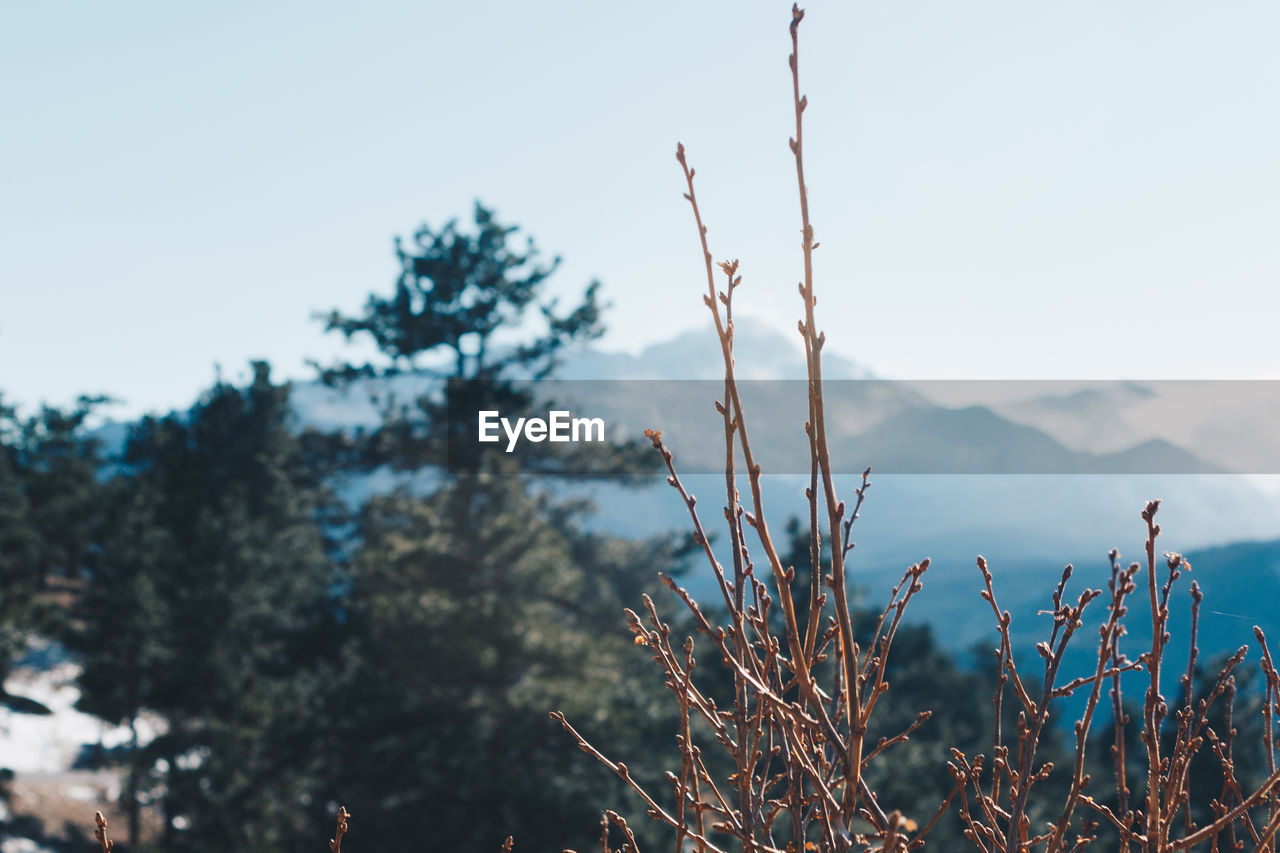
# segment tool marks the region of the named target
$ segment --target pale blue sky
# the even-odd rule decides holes
[[[99,390],[126,398],[117,415],[186,404],[212,380],[215,361],[235,376],[251,357],[267,357],[283,376],[306,376],[305,357],[329,358],[341,350],[309,317],[318,308],[356,309],[370,290],[388,288],[395,274],[391,235],[468,213],[477,197],[566,259],[554,288],[569,297],[598,276],[612,305],[607,347],[630,350],[705,322],[699,254],[673,153],[678,138],[690,151],[716,257],[741,257],[745,279],[738,309],[792,331],[799,311],[798,213],[789,151],[788,5],[782,2],[508,3],[42,3],[4,4],[0,21],[0,391],[24,405]],[[1280,377],[1274,325],[1280,309],[1280,6],[1270,2],[972,2],[860,3],[814,0],[801,32],[812,214],[818,238],[819,317],[834,348],[891,377]]]

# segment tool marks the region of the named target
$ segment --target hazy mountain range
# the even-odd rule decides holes
[[[872,488],[854,532],[853,583],[874,600],[911,564],[927,556],[935,561],[914,614],[933,623],[950,647],[961,651],[990,633],[973,558],[981,552],[992,563],[1003,604],[1031,628],[1065,562],[1076,564],[1078,583],[1105,588],[1109,549],[1140,557],[1146,528],[1138,515],[1148,498],[1162,498],[1160,549],[1198,552],[1197,574],[1213,608],[1225,613],[1250,609],[1247,603],[1280,600],[1280,504],[1248,478],[1224,473],[1231,461],[1221,447],[1243,441],[1239,427],[1218,429],[1225,439],[1210,441],[1213,411],[1160,417],[1151,383],[998,384],[989,405],[974,401],[983,389],[962,383],[880,382],[870,369],[835,355],[824,358],[832,455],[842,476],[842,496],[850,498],[862,468],[873,466]],[[554,387],[589,396],[579,404],[609,422],[613,437],[639,437],[647,426],[662,428],[709,530],[719,529],[724,498],[722,425],[711,401],[722,392],[719,343],[709,329],[680,335],[633,355],[589,350],[572,353],[558,375],[569,381]],[[736,348],[753,442],[763,450],[766,508],[774,525],[807,513],[808,450],[803,429],[804,383],[804,356],[796,343],[762,325],[743,321],[737,327]],[[604,482],[548,485],[560,491],[590,497],[598,509],[589,524],[626,536],[689,529],[685,507],[660,476],[637,489]],[[302,425],[339,429],[378,423],[377,386],[341,392],[313,383],[295,384],[294,400]],[[427,389],[426,380],[401,377],[390,387],[404,400]],[[376,475],[357,487],[355,494],[387,487],[392,478]],[[1180,436],[1217,452],[1209,459],[1178,443]],[[711,578],[704,572],[689,583],[709,592]],[[1222,617],[1223,639],[1237,627],[1235,617]],[[1241,601],[1234,574],[1251,589]],[[1253,430],[1266,428],[1265,408]],[[1216,643],[1216,626],[1204,636]]]

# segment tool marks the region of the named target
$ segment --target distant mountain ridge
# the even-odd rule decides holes
[[[1084,392],[1077,397],[1043,398],[1021,406],[939,405],[909,382],[839,382],[877,378],[872,370],[830,354],[824,358],[825,375],[832,381],[828,413],[832,453],[848,476],[840,477],[840,493],[850,496],[863,466],[873,466],[872,487],[855,530],[850,582],[870,600],[880,600],[905,566],[929,556],[934,562],[911,616],[934,624],[946,645],[959,653],[990,634],[989,615],[981,611],[974,557],[981,552],[991,561],[1003,602],[1028,630],[1064,563],[1076,563],[1081,584],[1104,586],[1105,553],[1114,546],[1127,554],[1140,553],[1144,530],[1139,514],[1147,499],[1163,497],[1161,547],[1187,551],[1222,546],[1196,556],[1197,574],[1219,612],[1250,614],[1280,593],[1280,515],[1275,504],[1240,477],[1214,474],[1216,468],[1170,440],[1154,436],[1120,447],[1111,433],[1094,449],[1076,405],[1104,418],[1116,404],[1115,395]],[[721,352],[710,328],[651,345],[634,355],[585,350],[568,353],[559,375],[570,380],[700,380],[708,391],[684,412],[664,412],[623,385],[614,399],[597,399],[598,409],[638,435],[644,425],[665,430],[680,465],[724,440],[712,403],[722,372]],[[594,528],[636,537],[689,528],[686,507],[659,476],[650,487],[628,488],[607,482],[547,485],[549,489],[593,501],[598,510],[586,520]],[[387,383],[341,392],[314,382],[294,384],[293,401],[301,425],[334,430],[376,425],[380,409],[370,396],[391,389],[403,400],[425,392],[431,382],[418,377],[400,377]],[[804,357],[797,344],[763,324],[743,320],[736,329],[737,372],[745,381],[803,379]],[[807,459],[803,409],[765,404],[748,409],[753,439],[794,449]],[[805,517],[807,475],[765,468],[766,515],[779,529],[789,516]],[[725,487],[723,473],[691,473],[684,477],[720,552],[724,547],[721,513]],[[903,465],[904,448],[924,447],[962,473],[882,474]],[[1206,656],[1221,650],[1209,642],[1235,635],[1232,617],[1224,615],[1202,643]],[[347,492],[353,499],[391,487],[394,477],[375,474]],[[1033,423],[1048,412],[1070,427],[1070,442]],[[1190,473],[1161,476],[1122,474],[1155,465]],[[711,576],[704,570],[690,579],[690,587],[713,593]],[[1145,399],[1142,385],[1119,391],[1138,405]],[[118,445],[125,427],[114,424],[109,434]],[[1248,564],[1247,573],[1234,575],[1229,563]],[[1252,586],[1263,597],[1253,597],[1235,582]],[[1047,475],[1045,468],[1072,474]]]
[[[1104,549],[1132,529],[1128,515],[1151,497],[1173,496],[1166,509],[1195,546],[1280,536],[1280,516],[1275,503],[1238,477],[1041,477],[1047,472],[1086,474],[1167,469],[1185,474],[1212,475],[1218,469],[1164,438],[1150,438],[1117,450],[1114,442],[1097,452],[1066,445],[1048,432],[993,406],[948,406],[935,404],[911,383],[879,380],[870,369],[842,357],[824,356],[825,376],[829,378],[828,423],[833,459],[850,475],[872,465],[877,486],[865,513],[883,517],[879,530],[868,527],[869,549],[887,557],[906,541],[967,543],[990,542],[998,535],[1012,554],[1050,554],[1072,545]],[[664,411],[636,391],[644,386],[614,386],[614,398],[594,400],[597,410],[635,439],[649,426],[664,428],[682,463],[721,456],[719,418],[710,405],[722,372],[722,356],[713,328],[650,345],[636,355],[580,350],[567,352],[560,375],[570,380],[700,380],[709,391],[679,411]],[[404,376],[339,391],[316,382],[294,383],[293,398],[301,425],[333,430],[376,426],[381,410],[373,398],[389,389],[404,401],[426,392],[433,380]],[[759,321],[743,319],[736,325],[736,367],[740,378],[754,382],[805,377],[804,356],[798,344]],[[803,419],[794,409],[765,404],[752,408],[748,395],[748,414],[758,446],[782,448],[779,465],[765,467],[765,474],[808,471]],[[598,487],[603,526],[635,533],[654,531],[661,524],[683,525],[682,513],[647,507],[638,525],[628,504],[639,496],[616,502],[607,483]],[[1113,402],[1085,392],[1076,398],[1038,401],[1039,408],[1069,409],[1074,401],[1104,416]],[[909,450],[926,450],[932,462],[925,474],[888,478],[883,471],[912,472]],[[1052,526],[1032,516],[1030,507],[1046,506],[1059,517]],[[115,424],[102,432],[118,445],[124,429]],[[1144,391],[1136,382],[1126,394],[1141,401]]]
[[[718,380],[723,378],[723,358],[720,344],[713,328],[708,327],[681,333],[670,339],[651,344],[635,355],[589,349],[576,351],[568,355],[556,377],[564,379],[614,379]],[[761,321],[749,317],[735,320],[735,370],[740,378],[756,380],[781,379],[803,379],[807,376],[804,355],[798,344],[798,332],[794,342]],[[838,354],[828,352],[823,355],[824,377],[832,380],[878,378],[870,370]]]

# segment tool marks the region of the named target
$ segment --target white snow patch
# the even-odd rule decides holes
[[[53,712],[47,715],[20,713],[0,706],[0,765],[19,773],[54,773],[70,769],[84,745],[97,744],[110,748],[129,743],[131,736],[128,727],[112,725],[74,708],[81,695],[74,682],[82,670],[79,664],[65,658],[46,666],[22,665],[15,667],[4,683],[5,692],[41,703]],[[147,714],[139,720],[139,741],[145,745],[164,729],[163,720]],[[11,853],[6,849],[0,849],[0,853]]]
[[[28,838],[20,837],[8,837],[0,841],[0,853],[55,853],[51,849],[40,844]]]

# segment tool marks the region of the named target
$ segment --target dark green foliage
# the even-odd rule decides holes
[[[32,570],[41,580],[57,577],[79,578],[85,568],[102,520],[102,504],[98,474],[101,466],[97,443],[86,435],[86,422],[96,408],[107,400],[101,397],[82,397],[69,412],[46,406],[36,415],[26,419],[21,426],[21,449],[17,456],[32,529],[40,544]]]
[[[403,270],[390,297],[371,294],[361,317],[347,317],[333,311],[327,318],[327,328],[352,337],[370,337],[388,362],[382,365],[343,365],[330,372],[330,377],[393,375],[431,369],[448,378],[495,378],[517,370],[536,379],[552,374],[559,351],[569,343],[597,338],[602,332],[597,282],[590,283],[582,303],[568,313],[558,314],[556,300],[543,298],[543,284],[559,264],[559,258],[544,266],[537,263],[539,253],[530,238],[524,252],[511,249],[510,242],[519,228],[498,224],[493,211],[477,203],[474,210],[475,234],[460,231],[454,219],[434,233],[426,224],[414,233],[409,250],[398,237],[395,249]],[[494,350],[494,333],[519,329],[530,309],[540,315],[546,328],[540,336],[517,346]]]
[[[590,283],[580,304],[564,313],[543,291],[560,260],[542,266],[531,238],[523,251],[512,248],[518,228],[500,224],[492,211],[476,203],[473,232],[466,232],[453,219],[436,232],[424,224],[413,236],[410,248],[397,238],[396,251],[402,270],[390,295],[371,294],[361,316],[349,317],[334,311],[325,318],[327,330],[374,344],[384,358],[378,363],[340,364],[321,371],[324,381],[344,385],[360,378],[382,378],[381,385],[363,386],[381,400],[384,421],[378,429],[345,446],[352,460],[366,469],[386,465],[403,471],[432,466],[454,473],[471,473],[494,467],[509,472],[515,465],[530,473],[558,475],[609,475],[651,470],[654,461],[635,444],[624,447],[578,446],[570,453],[555,445],[526,446],[514,456],[475,441],[476,415],[480,410],[494,410],[513,418],[527,414],[536,396],[531,383],[553,376],[564,348],[598,338],[603,332],[598,282]]]
[[[73,641],[84,659],[82,706],[108,719],[132,723],[143,708],[163,716],[169,730],[133,757],[132,778],[139,787],[154,785],[168,819],[178,818],[183,831],[167,830],[166,849],[284,849],[295,842],[316,754],[310,714],[324,661],[332,652],[334,571],[318,519],[327,494],[307,467],[288,404],[288,386],[272,384],[266,364],[255,364],[253,382],[244,389],[220,382],[186,415],[144,420],[130,435],[122,471],[111,485],[111,522],[94,567],[93,583],[81,602]]]
[[[146,702],[154,702],[159,682],[166,672],[181,665],[168,641],[168,629],[173,617],[158,588],[166,554],[170,552],[172,541],[167,531],[156,523],[154,513],[159,496],[131,477],[117,477],[105,487],[106,519],[101,546],[92,566],[91,581],[76,606],[75,628],[67,636],[68,644],[83,655],[80,708],[114,724],[128,725],[132,733],[124,796],[126,839],[136,840],[139,830],[139,789],[149,768],[138,750],[138,717]]]
[[[30,631],[51,635],[60,630],[61,612],[54,606],[48,589],[55,579],[80,579],[102,525],[101,486],[97,477],[99,463],[96,444],[85,436],[85,422],[102,399],[83,397],[71,411],[45,406],[37,414],[20,419],[12,408],[0,405],[0,683],[7,673],[12,659],[25,648]]]
[[[354,813],[377,816],[361,827],[361,848],[392,849],[412,839],[430,849],[489,850],[512,832],[530,849],[559,849],[572,840],[583,846],[594,836],[602,800],[628,802],[606,770],[585,761],[546,712],[558,708],[575,715],[612,750],[641,757],[639,773],[656,774],[660,749],[666,752],[676,726],[646,654],[636,652],[622,618],[620,589],[637,587],[636,576],[653,578],[653,569],[679,562],[674,543],[632,543],[584,534],[573,517],[546,499],[497,483],[470,489],[466,508],[455,485],[421,499],[402,493],[372,500],[360,518],[363,546],[353,566],[351,587],[343,598],[348,643],[344,651],[345,675],[329,702],[335,708],[329,784]]]
[[[11,661],[25,646],[27,632],[31,627],[29,618],[35,589],[29,568],[34,562],[38,543],[30,525],[28,505],[19,482],[14,459],[16,448],[10,443],[13,439],[11,431],[0,435],[7,440],[0,448],[0,684],[7,674]],[[0,410],[0,417],[7,413]]]
[[[444,465],[449,404],[526,407],[532,399],[519,382],[549,376],[563,347],[600,334],[595,284],[578,307],[562,314],[541,290],[553,267],[507,247],[512,231],[478,206],[474,236],[449,226],[415,235],[413,249],[397,248],[404,269],[392,298],[370,297],[365,318],[330,318],[331,329],[374,338],[387,363],[339,368],[331,376],[395,377],[434,364],[451,381],[407,405],[387,405],[385,422],[371,435],[321,437],[296,430],[286,385],[276,385],[261,363],[246,388],[219,381],[189,412],[144,420],[131,429],[122,458],[102,461],[82,433],[92,400],[70,414],[48,409],[27,422],[5,413],[0,473],[1,662],[22,647],[45,576],[88,580],[67,621],[66,639],[83,661],[81,709],[136,729],[143,715],[163,720],[163,734],[127,751],[123,844],[138,838],[138,802],[152,798],[163,814],[165,850],[310,850],[322,843],[331,801],[351,804],[365,850],[423,841],[491,849],[510,831],[534,848],[595,836],[600,798],[627,802],[616,779],[587,762],[545,714],[554,707],[569,712],[607,748],[654,757],[635,766],[636,775],[656,783],[676,728],[647,655],[633,646],[620,611],[685,559],[687,541],[628,542],[583,531],[581,502],[555,499],[515,476],[519,459],[479,459],[425,491],[404,490],[370,500],[352,524],[327,491],[334,478],[384,463],[410,472]],[[576,470],[636,470],[626,448],[605,447]],[[531,310],[542,325],[517,344],[493,345],[492,336],[517,329]],[[540,470],[568,473],[573,466],[553,461]]]
[[[515,418],[529,411],[534,397],[527,382],[551,376],[563,347],[599,336],[597,285],[591,284],[580,306],[562,315],[541,290],[556,265],[538,266],[536,248],[517,253],[508,246],[515,229],[497,224],[492,212],[477,204],[474,233],[465,233],[452,222],[436,233],[425,227],[414,236],[412,250],[396,244],[402,271],[391,297],[371,296],[361,318],[329,317],[328,328],[373,341],[386,358],[384,364],[341,365],[326,372],[328,380],[413,375],[427,382],[413,404],[389,404],[381,427],[369,435],[343,436],[357,470],[376,465],[447,473],[426,491],[406,489],[368,501],[360,514],[354,541],[359,543],[342,593],[342,671],[330,683],[326,787],[358,816],[372,815],[359,836],[368,849],[389,849],[413,842],[435,849],[492,850],[510,833],[527,849],[560,849],[571,840],[584,847],[595,839],[602,799],[627,810],[619,781],[581,755],[546,712],[558,708],[583,721],[605,747],[640,758],[634,772],[656,782],[673,742],[675,719],[661,691],[660,675],[634,646],[621,614],[624,606],[639,607],[640,591],[657,587],[656,571],[679,569],[687,542],[630,542],[584,532],[580,522],[587,505],[553,497],[519,475],[650,470],[656,460],[634,447],[606,446],[538,460],[497,452],[457,453],[458,440],[474,430],[476,411],[488,407]],[[530,309],[540,314],[541,327],[530,331],[521,321]]]

